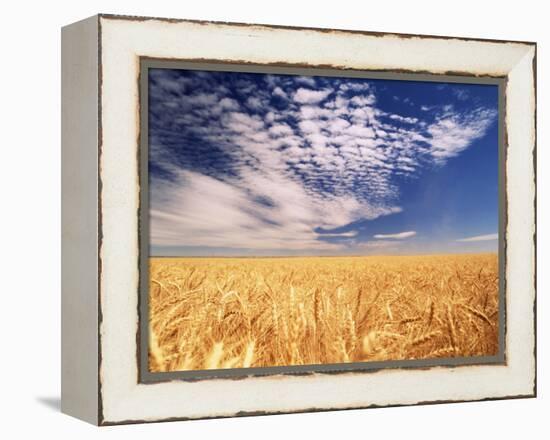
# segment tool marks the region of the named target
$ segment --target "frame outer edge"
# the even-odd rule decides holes
[[[96,98],[100,99],[96,102],[97,106],[99,124],[96,139],[100,142],[96,146],[96,164],[101,158],[101,107],[100,103],[101,99],[101,31],[100,31],[102,19],[114,19],[134,21],[154,20],[149,18],[133,18],[121,16],[114,16],[102,14],[97,17],[95,17],[99,42],[97,49],[98,59],[97,71],[98,75],[96,85],[98,85]],[[533,394],[521,394],[492,398],[460,400],[449,400],[420,402],[412,405],[471,401],[499,400],[503,399],[536,397],[536,216],[535,223],[533,241],[535,261],[534,284],[535,282],[535,308],[534,313],[535,323],[535,373],[533,390]],[[98,387],[96,396],[98,399],[97,418],[95,422],[101,425],[114,425],[131,423],[158,422],[177,420],[190,420],[195,418],[177,417],[153,420],[129,419],[121,421],[114,421],[104,420],[101,413],[101,378],[98,370],[96,378]],[[338,409],[350,409],[355,407],[348,408],[314,408],[295,411],[267,412],[241,412],[233,415],[230,417],[275,414],[282,414],[300,412],[327,411],[332,411]],[[535,193],[534,207],[536,210],[536,53],[533,60],[533,74],[535,93],[535,106],[534,110],[535,116],[535,140],[532,152],[533,158]],[[97,226],[98,237],[99,241],[96,248],[97,274],[100,282],[101,278],[101,256],[97,251],[101,244],[101,221],[99,220]],[[96,171],[97,182],[96,193],[98,203],[96,212],[101,220],[101,180],[98,168]],[[101,309],[98,309],[96,316],[98,325],[101,326]],[[101,364],[100,343],[97,352],[97,365]],[[532,42],[516,42],[528,46],[537,46]],[[227,416],[215,416],[213,417],[198,417],[201,418],[223,418]],[[371,405],[369,406],[361,406],[356,408],[378,407],[376,405]],[[410,406],[410,404],[403,405],[387,405],[388,407],[395,406]],[[202,24],[223,24],[221,23],[203,22]],[[162,21],[171,22],[169,19],[159,19]],[[467,38],[463,40],[475,40],[477,39]],[[428,38],[435,38],[431,36],[421,36]],[[101,298],[97,297],[98,305]],[[278,28],[275,26],[266,26],[272,28]],[[491,41],[493,40],[476,40],[478,41]],[[96,295],[99,291],[100,285],[96,291]],[[498,43],[507,43],[502,40]],[[437,38],[446,38],[444,37],[434,37]],[[348,32],[352,33],[352,31],[343,31]],[[189,20],[181,20],[185,22]],[[298,30],[302,28],[294,28]],[[312,30],[323,31],[317,29]]]

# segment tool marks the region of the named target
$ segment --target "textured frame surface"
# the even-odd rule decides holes
[[[108,16],[99,16],[99,176],[99,309],[97,313],[99,324],[99,377],[98,424],[108,424],[354,408],[523,397],[536,395],[535,307],[535,44],[527,43],[339,31]],[[388,369],[370,373],[350,372],[335,375],[318,373],[303,377],[285,375],[243,378],[239,380],[214,379],[140,384],[137,352],[139,263],[138,217],[139,207],[139,101],[138,80],[141,57],[250,64],[276,65],[454,75],[506,77],[506,162],[508,218],[506,233],[506,364],[412,369]]]

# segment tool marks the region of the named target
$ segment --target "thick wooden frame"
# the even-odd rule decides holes
[[[536,45],[529,43],[311,29],[101,15],[64,27],[62,35],[62,157],[63,219],[62,274],[62,411],[97,425],[402,405],[536,396],[535,273],[535,111]],[[236,380],[209,378],[197,381],[176,380],[144,384],[139,371],[139,307],[140,253],[139,249],[140,165],[139,83],[140,61],[144,58],[277,66],[308,67],[381,72],[499,78],[505,81],[506,173],[506,362],[498,364],[340,372],[336,374],[250,376]]]

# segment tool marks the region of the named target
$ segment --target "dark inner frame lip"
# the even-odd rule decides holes
[[[233,380],[280,375],[297,376],[307,376],[315,374],[366,374],[388,369],[410,369],[423,370],[439,367],[453,367],[483,365],[506,365],[506,239],[507,215],[506,180],[506,152],[507,142],[505,118],[505,92],[507,77],[486,75],[442,74],[395,70],[362,70],[334,67],[302,65],[281,63],[257,64],[241,61],[165,59],[139,56],[138,96],[139,121],[138,150],[139,200],[138,217],[138,238],[139,246],[138,267],[139,271],[138,304],[138,329],[136,334],[138,373],[138,383],[148,384],[178,380],[190,382],[217,379],[229,379]],[[148,287],[149,283],[149,247],[148,116],[148,72],[150,68],[295,75],[433,82],[497,85],[498,89],[498,133],[499,237],[498,242],[499,290],[498,353],[492,356],[480,356],[342,363],[244,368],[158,372],[149,372],[148,367],[149,327]]]

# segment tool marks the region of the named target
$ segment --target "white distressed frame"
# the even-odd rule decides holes
[[[98,423],[102,424],[227,416],[375,406],[403,405],[441,401],[456,401],[535,396],[536,376],[534,314],[535,294],[535,171],[534,167],[535,139],[535,44],[426,37],[408,37],[355,32],[281,28],[253,25],[222,24],[99,16],[100,73],[100,219],[102,238],[99,251],[100,267],[100,354]],[[280,63],[368,70],[398,70],[477,75],[506,76],[507,182],[506,195],[508,203],[506,281],[506,365],[489,365],[382,370],[378,372],[255,377],[238,380],[212,379],[193,382],[178,381],[150,384],[138,384],[138,363],[136,335],[138,331],[138,223],[139,191],[138,160],[139,114],[138,89],[139,57],[194,60],[218,60],[261,64]]]

